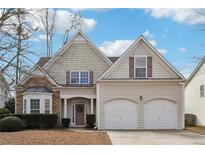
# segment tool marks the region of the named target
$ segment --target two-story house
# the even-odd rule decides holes
[[[198,125],[205,126],[205,57],[203,57],[192,73],[187,80],[185,88],[185,113],[192,114],[196,115],[196,124]]]
[[[142,35],[127,49],[121,57],[106,57],[80,30],[51,58],[47,57],[41,58],[28,75],[24,77],[16,87],[16,113],[56,113],[59,118],[59,122],[62,117],[71,119],[71,127],[84,127],[86,120],[86,114],[96,114],[96,123],[98,129],[182,129],[184,126],[184,116],[183,83],[185,79]]]

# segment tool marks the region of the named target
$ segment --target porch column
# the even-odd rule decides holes
[[[64,99],[64,118],[67,118],[67,99]]]
[[[93,108],[93,99],[91,99],[91,114],[93,114],[94,113]]]

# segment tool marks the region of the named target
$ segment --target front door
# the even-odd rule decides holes
[[[85,125],[84,119],[85,113],[85,104],[76,104],[75,106],[75,110],[76,116],[74,117],[76,117],[75,121],[75,125]]]

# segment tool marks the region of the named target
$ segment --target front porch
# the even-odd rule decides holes
[[[71,96],[67,97],[61,98],[60,109],[60,119],[63,118],[70,118],[70,127],[85,127],[86,125],[86,114],[96,114],[96,100],[95,96],[89,96],[91,97],[85,96]]]

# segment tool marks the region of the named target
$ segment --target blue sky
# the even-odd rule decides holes
[[[187,77],[191,72],[194,68],[198,62],[193,57],[202,57],[205,53],[205,46],[201,45],[205,43],[204,39],[205,33],[196,30],[197,26],[192,22],[196,20],[204,23],[204,19],[196,19],[195,15],[195,11],[192,9],[100,9],[74,9],[71,11],[81,11],[83,18],[84,23],[81,28],[96,45],[108,56],[117,56],[121,55],[132,42],[137,39],[138,36],[142,34],[176,67],[179,71]],[[33,49],[40,51],[42,57],[46,55],[45,49],[43,47],[43,41],[33,41]],[[55,36],[54,51],[58,50],[61,44],[63,33],[59,31]],[[61,23],[59,20],[60,28],[66,22],[62,22],[65,15],[61,12],[61,16],[58,17],[62,19]],[[62,11],[64,10],[57,10]]]

